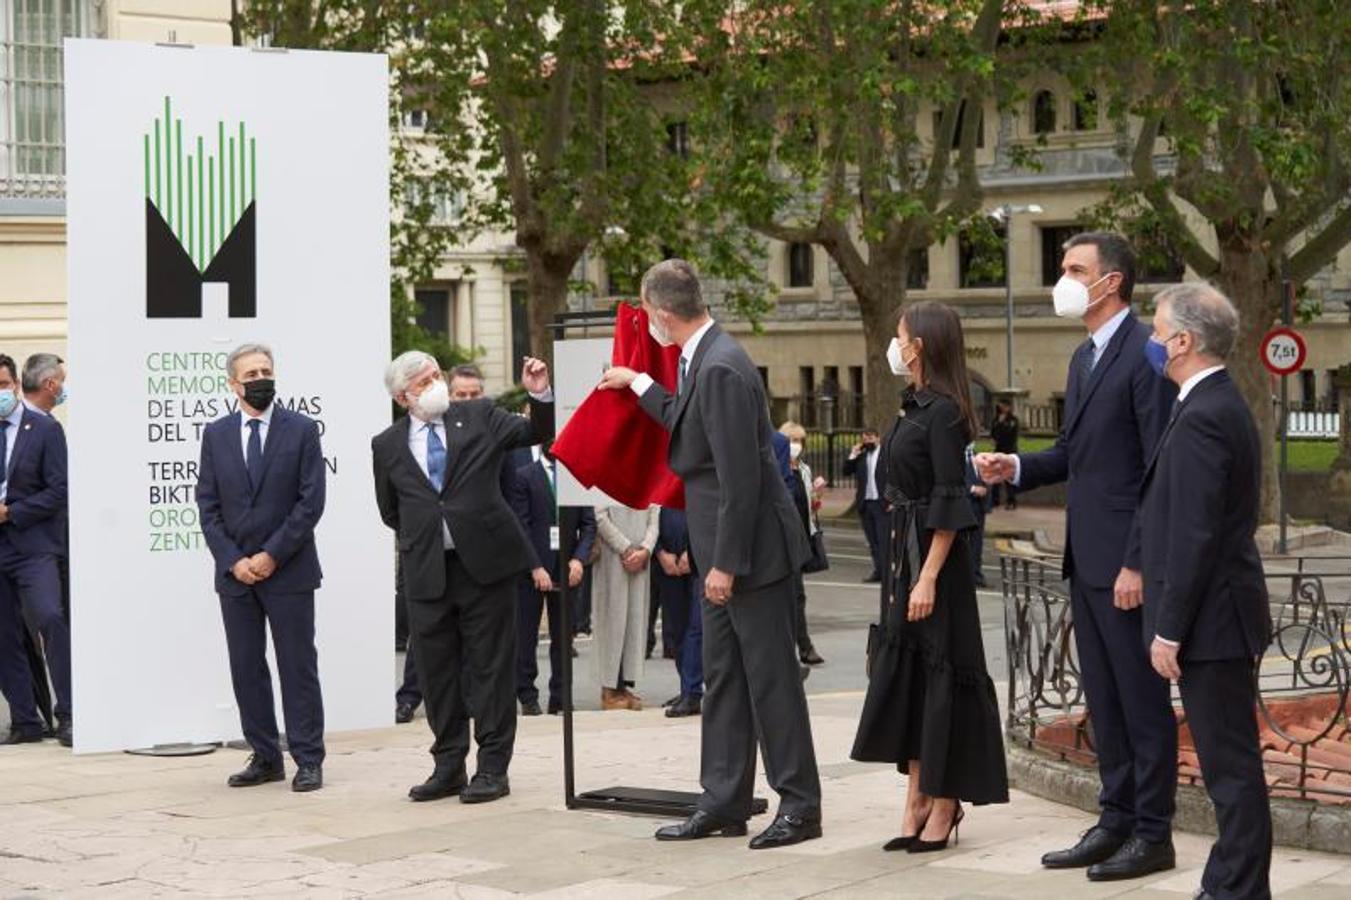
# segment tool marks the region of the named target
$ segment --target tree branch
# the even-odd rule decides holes
[[[1307,280],[1335,259],[1337,255],[1351,240],[1351,204],[1344,207],[1332,221],[1290,258],[1289,268],[1291,277],[1297,284]]]

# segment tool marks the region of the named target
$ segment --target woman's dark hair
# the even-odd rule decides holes
[[[922,359],[925,387],[952,400],[958,407],[971,439],[976,436],[978,429],[970,397],[969,378],[966,365],[963,333],[958,315],[950,306],[934,301],[921,301],[904,308],[900,317],[911,340],[919,339],[922,343]]]

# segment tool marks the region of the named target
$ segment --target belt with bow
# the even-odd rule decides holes
[[[927,501],[912,500],[895,486],[887,485],[883,492],[885,500],[892,508],[890,535],[890,569],[887,588],[883,593],[882,621],[887,624],[889,633],[893,631],[891,624],[894,617],[887,615],[887,604],[894,606],[898,603],[895,595],[903,565],[907,574],[904,598],[908,605],[908,597],[916,582],[922,565],[917,514],[922,507],[927,507]]]

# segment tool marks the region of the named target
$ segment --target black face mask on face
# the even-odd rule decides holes
[[[262,378],[244,383],[244,401],[255,410],[264,411],[272,403],[275,396],[275,380],[270,378]]]

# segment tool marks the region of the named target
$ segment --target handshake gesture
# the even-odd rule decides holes
[[[1016,471],[1016,457],[1012,454],[989,452],[974,454],[973,461],[977,474],[985,484],[997,484],[1012,481]]]

